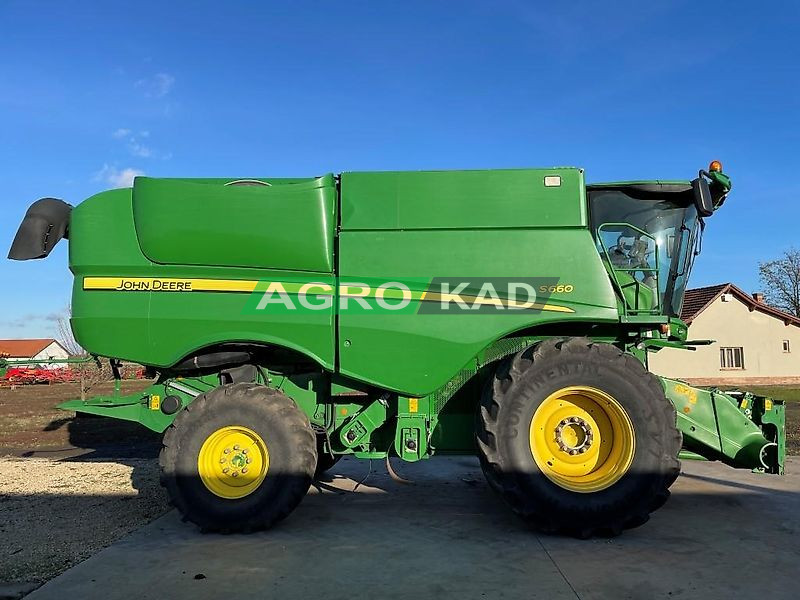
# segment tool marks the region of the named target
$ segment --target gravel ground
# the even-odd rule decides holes
[[[0,457],[0,583],[25,582],[42,583],[167,511],[167,499],[158,482],[158,467],[155,460],[133,458],[118,462],[81,458],[56,460],[37,458]]]

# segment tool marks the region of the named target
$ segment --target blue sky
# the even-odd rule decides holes
[[[28,204],[42,196],[56,196],[74,204],[137,173],[159,176],[306,176],[345,170],[476,168],[569,165],[585,167],[588,181],[651,178],[690,179],[713,158],[722,160],[735,188],[725,208],[711,219],[690,286],[732,281],[751,292],[758,288],[757,265],[796,243],[800,184],[795,173],[800,155],[800,9],[796,3],[714,2],[448,2],[442,1],[366,2],[48,2],[4,0],[0,4],[0,242],[3,257]],[[54,335],[54,316],[68,304],[71,281],[64,243],[47,261],[16,263],[0,259],[0,338]]]

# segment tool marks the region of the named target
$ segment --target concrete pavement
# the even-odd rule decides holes
[[[400,485],[389,478],[382,463],[374,461],[369,479],[352,491],[368,471],[367,463],[346,459],[333,468],[330,481],[313,490],[292,516],[272,531],[246,536],[202,535],[173,511],[54,579],[27,597],[31,600],[154,598],[204,600],[227,598],[334,599],[485,598],[605,599],[714,598],[796,598],[800,575],[800,457],[788,460],[789,475],[781,478],[734,470],[720,464],[686,461],[670,501],[643,526],[615,538],[583,541],[538,535],[527,530],[488,489],[475,458],[437,457],[422,463],[395,467],[415,485]]]

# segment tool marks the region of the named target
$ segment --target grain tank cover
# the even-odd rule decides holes
[[[330,273],[333,269],[332,255],[335,223],[336,191],[334,176],[330,175],[307,179],[265,179],[251,180],[212,179],[164,179],[137,177],[133,187],[133,211],[136,232],[144,255],[155,263],[171,264],[284,269]]]
[[[467,170],[457,171],[375,172],[343,172],[341,181],[342,209],[341,221],[343,230],[392,230],[449,229],[586,227],[587,221],[583,170],[569,166],[541,169]]]

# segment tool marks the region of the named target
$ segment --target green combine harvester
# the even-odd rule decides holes
[[[582,168],[407,172],[350,172],[311,178],[197,179],[137,178],[132,188],[102,192],[73,207],[58,199],[42,199],[30,206],[8,255],[19,261],[46,257],[61,238],[69,238],[69,265],[74,277],[71,324],[76,340],[94,356],[144,364],[155,381],[145,392],[65,402],[62,409],[134,421],[163,434],[162,481],[177,509],[206,531],[246,532],[270,527],[297,507],[313,480],[343,456],[415,462],[439,454],[477,454],[489,484],[519,516],[539,530],[578,536],[611,535],[641,524],[666,501],[680,468],[679,456],[721,461],[733,467],[782,474],[784,459],[784,406],[766,397],[697,388],[647,372],[648,353],[667,348],[691,349],[710,340],[687,341],[687,326],[679,319],[684,293],[706,220],[722,205],[732,185],[717,161],[691,181],[637,181],[586,185]]]

